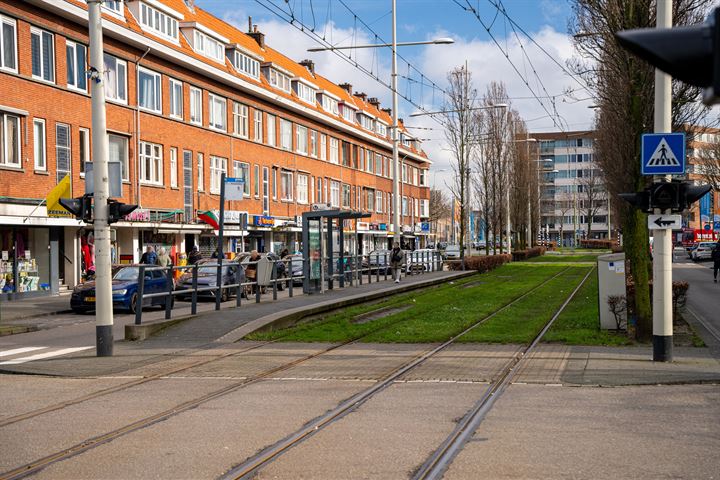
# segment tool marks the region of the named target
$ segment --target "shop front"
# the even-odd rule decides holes
[[[301,234],[302,230],[301,225],[301,217],[286,219],[288,220],[276,218],[274,227],[272,233],[272,251],[279,254],[286,249],[291,254],[301,252]]]
[[[259,215],[251,215],[249,224],[247,240],[248,250],[256,250],[261,253],[268,252],[270,251],[272,244],[272,230],[275,224],[275,218],[271,216]]]

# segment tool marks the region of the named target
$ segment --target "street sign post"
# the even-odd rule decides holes
[[[648,228],[651,230],[678,229],[682,228],[682,215],[648,215]]]
[[[230,200],[242,200],[244,195],[245,178],[227,177],[224,182],[225,190],[225,199]]]
[[[641,156],[642,160],[642,175],[680,175],[685,173],[685,133],[661,133],[659,134],[642,134],[642,152]]]

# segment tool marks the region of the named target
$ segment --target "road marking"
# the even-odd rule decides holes
[[[48,347],[21,347],[23,348],[18,348],[10,350],[0,352],[0,357],[10,356],[28,352],[43,349]]]
[[[27,357],[23,357],[7,361],[1,362],[0,361],[0,365],[13,365],[25,363],[31,361],[59,356],[67,354],[81,351],[90,349],[96,347],[90,346],[86,347],[81,347],[67,348],[55,351],[32,355]]]

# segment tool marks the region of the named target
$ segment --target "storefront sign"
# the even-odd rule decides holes
[[[384,223],[380,223],[379,226],[379,230],[382,231],[386,231],[388,230],[387,226],[388,225]]]
[[[71,184],[69,175],[66,175],[48,194],[46,198],[47,216],[53,218],[73,218],[73,214],[64,209],[59,203],[60,198],[72,198],[72,193]]]
[[[150,221],[150,211],[147,209],[137,209],[125,216],[125,220],[128,221],[142,222],[146,222]]]
[[[266,227],[270,227],[274,226],[275,222],[274,221],[274,217],[268,216],[253,216],[253,225],[257,226]]]
[[[2,251],[2,259],[3,261],[7,261],[9,258],[8,251]]]
[[[228,210],[224,210],[224,224],[231,224],[240,225],[244,228],[248,227],[247,226],[247,212],[242,211]]]
[[[379,229],[379,224],[377,223],[371,223],[370,226],[370,230],[374,231],[378,231]]]
[[[407,225],[402,225],[401,229],[402,233],[411,233],[413,232],[413,228],[411,226]]]
[[[357,230],[360,231],[365,231],[369,230],[369,223],[367,222],[357,222]]]

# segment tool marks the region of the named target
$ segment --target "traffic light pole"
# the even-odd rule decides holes
[[[94,230],[96,271],[95,275],[96,307],[96,356],[113,356],[113,315],[111,273],[111,252],[110,231],[108,219],[109,176],[108,171],[108,147],[106,131],[106,119],[104,85],[103,37],[101,19],[101,4],[103,0],[88,0],[89,21],[91,108],[92,106],[92,157],[94,169]]]
[[[653,360],[661,362],[671,362],[673,358],[672,277],[672,230],[668,229],[654,230],[653,257]],[[671,76],[656,68],[655,75],[654,128],[655,133],[668,133],[672,131],[671,118]],[[672,28],[672,0],[657,1],[656,28]],[[670,181],[670,176],[655,176],[654,182]],[[656,214],[671,214],[670,210],[655,209]]]

